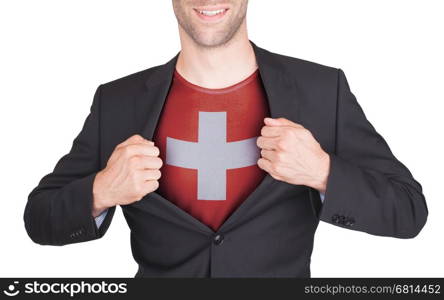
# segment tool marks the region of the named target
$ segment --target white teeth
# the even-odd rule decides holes
[[[204,11],[199,11],[199,13],[200,13],[207,16],[213,16],[224,12],[225,10],[226,9],[221,9],[219,10],[212,11],[208,11],[202,10]]]

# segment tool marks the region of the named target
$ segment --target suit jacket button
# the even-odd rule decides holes
[[[353,225],[355,222],[354,218],[348,218],[345,223],[345,225],[350,226],[350,227],[353,226]]]
[[[336,214],[332,216],[332,220],[334,223],[338,223],[339,217],[340,216]]]
[[[222,234],[218,234],[214,236],[213,241],[215,245],[218,245],[222,244],[223,240],[224,240],[224,236]]]

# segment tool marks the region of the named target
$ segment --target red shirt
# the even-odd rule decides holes
[[[263,119],[269,115],[268,104],[258,69],[239,83],[225,88],[215,89],[205,88],[192,84],[175,71],[171,87],[162,111],[153,139],[160,152],[160,157],[164,162],[160,170],[162,175],[159,181],[158,193],[200,221],[216,231],[228,217],[257,186],[265,176],[265,172],[256,165],[260,155],[260,149],[256,145],[256,140],[264,124]]]

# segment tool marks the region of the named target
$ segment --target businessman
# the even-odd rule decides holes
[[[29,195],[24,215],[26,229],[32,241],[45,245],[63,245],[89,241],[103,237],[112,221],[116,206],[120,206],[130,228],[132,253],[139,267],[136,277],[309,277],[314,234],[320,220],[343,228],[380,236],[412,239],[420,232],[427,220],[428,211],[421,185],[392,153],[387,143],[371,124],[352,93],[343,70],[267,51],[248,39],[246,19],[248,0],[173,0],[172,4],[178,22],[181,50],[168,62],[101,85],[97,89],[88,115],[69,152],[59,160],[52,172],[43,177]]]

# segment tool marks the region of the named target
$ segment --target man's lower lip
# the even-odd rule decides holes
[[[224,17],[228,10],[229,9],[226,9],[221,13],[211,16],[208,16],[200,13],[198,10],[194,9],[194,10],[200,19],[206,21],[215,21],[219,20]]]

